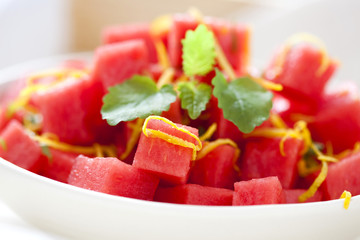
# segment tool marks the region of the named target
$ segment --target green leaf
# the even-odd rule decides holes
[[[7,146],[5,140],[2,138],[0,138],[0,144],[1,148],[5,151],[7,150]]]
[[[216,57],[215,48],[215,42],[214,37],[212,32],[208,30],[206,26],[202,24],[200,24],[195,31],[189,30],[186,33],[185,37],[182,41],[183,49],[183,70],[187,76],[201,75],[201,76],[205,75],[212,70],[215,63],[215,55]]]
[[[216,75],[211,82],[214,86],[213,94],[218,100],[218,105],[223,111],[224,117],[235,124],[239,129],[241,131],[245,133],[250,133],[257,126],[261,125],[265,120],[269,118],[269,114],[272,107],[272,93],[268,91],[247,77],[238,78],[228,83],[222,73],[216,68]]]
[[[172,103],[176,100],[176,93],[171,85],[165,85],[159,89],[157,87],[155,83],[151,78],[145,76],[135,75],[132,78],[122,83],[108,89],[109,93],[103,97],[103,101],[104,103],[101,110],[102,118],[107,120],[108,124],[113,126],[123,121],[130,121],[139,118],[145,118],[151,115],[160,115],[163,111],[167,111]]]
[[[202,83],[196,86],[194,82],[181,82],[183,83],[179,83],[178,88],[180,95],[179,95],[181,102],[181,106],[182,108],[187,110],[191,119],[195,119],[198,118],[202,111],[206,109],[206,106],[210,99],[211,95],[211,88],[209,85]]]

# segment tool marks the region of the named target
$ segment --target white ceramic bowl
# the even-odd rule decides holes
[[[252,206],[220,207],[177,205],[145,201],[109,195],[83,189],[65,184],[40,176],[18,167],[0,158],[0,198],[21,217],[30,223],[44,230],[54,232],[73,239],[158,239],[168,240],[185,239],[189,240],[194,239],[328,239],[354,239],[360,236],[360,196],[352,197],[348,211],[343,208],[344,200],[336,200],[324,202],[297,204]],[[17,66],[7,70],[0,72],[0,93],[6,91],[9,83],[29,72],[57,66],[66,59],[89,59],[90,54],[78,54],[76,55],[59,57]]]

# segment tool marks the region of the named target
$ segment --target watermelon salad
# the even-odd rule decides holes
[[[281,45],[266,68],[256,74],[249,65],[250,28],[246,25],[210,17],[203,17],[197,10],[188,13],[162,16],[149,23],[139,23],[107,27],[102,34],[102,45],[97,48],[91,64],[75,60],[67,61],[62,65],[26,76],[16,82],[0,97],[0,157],[31,172],[71,185],[112,195],[159,202],[200,205],[246,205],[300,203],[344,198],[345,209],[349,206],[351,196],[360,194],[360,103],[354,83],[341,84],[333,91],[327,84],[340,64],[329,56],[323,43],[311,34],[298,34],[291,37]]]

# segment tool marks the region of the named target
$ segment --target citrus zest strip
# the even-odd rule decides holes
[[[125,151],[120,155],[120,159],[123,160],[124,160],[127,158],[134,148],[138,141],[142,130],[141,129],[142,124],[143,126],[144,120],[142,119],[137,119],[135,124],[128,123],[128,124],[130,128],[131,126],[132,130],[130,137],[127,142],[126,145]]]
[[[163,70],[169,68],[170,66],[170,62],[166,47],[165,46],[163,42],[159,39],[155,39],[154,42],[157,54],[158,60],[163,69]]]
[[[172,68],[167,68],[162,74],[159,79],[157,83],[157,86],[160,87],[166,84],[167,84],[171,83],[175,74],[175,70]]]
[[[206,131],[203,135],[198,138],[202,141],[205,141],[211,138],[214,133],[215,132],[217,128],[217,124],[215,123],[213,123]]]
[[[150,117],[146,118],[142,129],[143,132],[146,137],[150,137],[159,138],[168,142],[172,144],[184,147],[193,149],[193,153],[192,160],[196,160],[196,152],[199,151],[202,147],[202,143],[198,137],[186,129],[179,127],[174,123],[167,119],[159,116],[148,116]],[[174,128],[186,134],[187,134],[193,138],[198,142],[198,146],[192,143],[177,137],[168,134],[161,131],[152,129],[148,129],[147,126],[148,122],[152,119],[159,120],[164,122],[170,125]]]
[[[106,153],[110,156],[114,156],[115,154],[114,153],[113,146],[105,146],[97,144],[96,143],[92,146],[80,146],[72,145],[49,138],[45,136],[33,135],[35,136],[31,136],[33,139],[39,142],[55,149],[61,150],[67,152],[72,152],[81,154],[96,155],[101,148],[101,152],[105,152]]]
[[[312,184],[306,192],[299,196],[299,202],[305,202],[306,200],[314,195],[320,186],[324,181],[327,175],[328,169],[328,164],[326,161],[322,161],[322,166],[319,174],[316,178]]]
[[[162,35],[167,33],[170,29],[172,24],[172,16],[170,15],[164,15],[156,18],[151,22],[150,27],[150,34],[154,37],[158,37]]]
[[[344,209],[346,209],[346,211],[349,207],[352,195],[350,192],[345,190],[340,197],[340,199],[344,199]]]
[[[280,84],[272,82],[260,77],[249,76],[252,80],[260,85],[265,88],[270,90],[277,91],[281,91],[283,90],[283,86]]]
[[[286,123],[283,120],[277,113],[272,112],[270,115],[270,122],[277,128],[286,129],[287,127]]]

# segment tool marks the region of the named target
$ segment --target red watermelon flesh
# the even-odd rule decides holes
[[[352,155],[341,160],[337,163],[330,165],[328,169],[328,173],[324,183],[323,183],[322,187],[324,191],[325,195],[328,199],[339,199],[344,190],[351,192],[352,196],[360,195],[360,152]]]
[[[33,95],[33,100],[39,108],[39,110],[43,117],[43,132],[50,132],[56,134],[59,138],[62,141],[73,144],[84,144],[91,143],[94,139],[94,134],[91,127],[87,121],[93,110],[93,107],[89,100],[91,95],[91,88],[94,83],[89,78],[75,79],[68,79],[45,91],[38,92]]]
[[[316,75],[322,61],[322,54],[318,48],[306,43],[303,43],[292,46],[286,55],[282,66],[282,70],[280,74],[276,74],[276,61],[282,51],[279,51],[274,58],[265,72],[265,78],[274,82],[282,84],[284,87],[284,92],[289,91],[307,96],[317,100],[323,91],[326,84],[335,71],[337,66],[335,62],[331,60],[329,65],[323,73]]]
[[[90,158],[80,155],[76,160],[68,179],[69,184],[83,188],[100,192],[127,197],[148,200],[152,200],[159,181],[159,179],[145,172],[123,162],[115,158]]]
[[[78,155],[79,154],[70,153],[50,148],[49,147],[50,153],[50,157],[46,156],[44,156],[45,160],[44,159],[44,164],[41,169],[40,174],[46,177],[62,182],[67,183],[68,177],[75,162],[75,160]]]
[[[313,121],[309,123],[309,128],[312,132],[313,140],[324,143],[328,142],[332,143],[333,149],[336,154],[342,151],[353,147],[356,142],[360,140],[360,101],[358,98],[354,98],[350,92],[339,92],[336,94],[330,94],[325,96],[323,101],[319,108],[318,112],[315,116]]]
[[[154,200],[156,201],[172,203],[184,204],[199,205],[232,205],[233,191],[228,189],[217,188],[198,185],[196,184],[186,184],[168,188],[163,188],[159,187],[155,195]]]
[[[220,145],[208,154],[203,158],[195,161],[195,165],[191,168],[189,182],[190,183],[200,184],[200,185],[220,188],[224,188],[233,189],[233,185],[236,180],[238,175],[234,168],[234,161],[235,153],[236,149],[229,145]]]
[[[106,89],[111,86],[121,83],[130,78],[135,74],[140,74],[148,70],[149,61],[148,58],[148,50],[144,41],[142,40],[130,40],[123,42],[105,45],[98,47],[95,52],[95,61],[93,70],[92,75],[94,80],[99,81],[103,84],[105,90]]]
[[[244,74],[246,70],[249,39],[249,30],[246,26],[238,24],[235,25],[225,21],[218,19],[206,17],[205,21],[213,31],[228,60],[238,74],[240,75]],[[173,24],[169,32],[168,39],[168,48],[170,63],[175,67],[180,67],[182,64],[182,46],[181,41],[185,36],[187,30],[194,30],[198,24],[194,18],[188,15],[182,14],[175,14],[173,17]]]
[[[301,195],[307,191],[304,189],[283,189],[283,191],[285,203],[299,203],[298,199],[300,195]],[[322,197],[322,193],[319,191],[317,191],[314,196],[311,197],[306,200],[305,202],[314,202],[321,201],[323,196]]]
[[[174,184],[184,184],[187,180],[190,167],[190,163],[193,153],[193,149],[175,145],[158,138],[147,137],[142,133],[139,141],[137,150],[134,159],[133,166],[151,172],[167,182]],[[196,140],[189,135],[182,132],[176,129],[164,122],[159,120],[151,119],[148,123],[148,128],[161,131],[170,135],[183,139],[183,140],[197,144]],[[197,129],[181,125],[178,126],[185,128],[197,136],[199,135]]]
[[[40,168],[42,163],[41,158],[42,153],[39,144],[32,139],[28,134],[21,124],[15,120],[12,120],[0,134],[0,138],[3,142],[5,146],[0,145],[0,157],[1,157],[18,166],[33,172],[38,172],[39,168]]]
[[[287,189],[292,187],[297,176],[297,165],[303,145],[302,141],[294,138],[288,138],[284,143],[284,148],[285,156],[281,155],[279,146],[281,138],[263,138],[255,141],[247,142],[241,163],[242,177],[243,180],[249,180],[255,178],[261,178],[273,176],[277,176],[283,187]]]
[[[266,177],[268,178],[252,179],[254,180],[236,182],[234,185],[233,205],[251,205],[272,204],[277,204],[283,202],[283,196],[281,183],[277,177]]]
[[[140,39],[144,41],[149,54],[149,58],[150,62],[155,63],[157,62],[157,54],[156,49],[154,44],[154,40],[150,33],[150,23],[135,23],[133,24],[128,24],[124,25],[112,26],[105,28],[102,34],[102,42],[105,44],[109,44],[121,42],[129,40]]]
[[[178,98],[177,97],[176,101],[171,104],[170,103],[170,107],[168,111],[164,111],[161,115],[161,116],[166,118],[172,121],[172,122],[181,124],[182,122],[181,104],[181,100]]]

